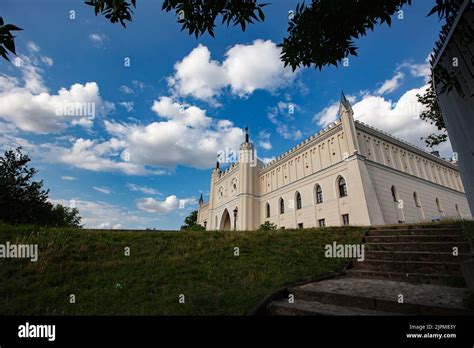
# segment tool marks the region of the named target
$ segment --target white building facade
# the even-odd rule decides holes
[[[301,228],[349,225],[378,225],[430,221],[447,218],[464,219],[472,218],[457,165],[426,152],[415,146],[354,120],[352,108],[346,98],[342,95],[338,120],[266,165],[256,159],[254,147],[247,134],[245,142],[240,146],[239,161],[222,171],[217,164],[211,175],[209,201],[205,203],[200,199],[198,211],[198,223],[210,230],[254,230],[267,221],[276,224],[278,228]]]

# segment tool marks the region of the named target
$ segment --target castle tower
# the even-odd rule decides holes
[[[341,90],[341,97],[339,109],[339,115],[341,119],[342,125],[345,131],[345,135],[347,140],[349,152],[348,156],[351,156],[358,152],[358,148],[356,134],[355,124],[352,107]]]
[[[260,220],[258,200],[258,162],[254,147],[249,138],[248,127],[246,127],[245,142],[241,144],[239,152],[239,202],[237,220],[236,225],[238,230],[251,230],[255,229],[259,226]]]
[[[348,145],[349,157],[346,159],[348,175],[351,179],[350,188],[353,199],[354,199],[362,204],[352,205],[352,215],[358,218],[353,223],[357,225],[371,225],[384,223],[382,212],[375,190],[374,186],[368,171],[364,156],[360,154],[358,143],[353,110],[349,102],[346,98],[342,91],[339,112],[346,140]]]
[[[210,213],[209,218],[209,222],[207,228],[207,230],[215,230],[219,228],[218,225],[216,228],[216,218],[214,213],[213,212],[215,205],[216,194],[215,189],[215,184],[216,180],[218,180],[221,174],[220,166],[219,161],[216,161],[216,166],[213,170],[211,174],[210,190],[209,199],[209,211]]]

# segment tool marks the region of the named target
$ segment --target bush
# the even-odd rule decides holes
[[[266,221],[266,222],[260,225],[258,229],[260,231],[265,231],[276,230],[277,228],[276,224],[272,223],[268,221]]]

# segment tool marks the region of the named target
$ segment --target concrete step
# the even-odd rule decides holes
[[[302,301],[311,302],[317,302],[329,305],[375,311],[420,315],[458,315],[473,314],[463,306],[463,300],[468,294],[468,289],[454,288],[440,285],[414,284],[389,280],[367,279],[360,279],[344,277],[311,283],[289,289],[289,293],[294,295],[295,303]],[[400,295],[403,295],[403,303],[399,303]],[[288,303],[288,298],[283,300]]]
[[[319,315],[332,316],[336,315],[357,316],[381,316],[397,315],[397,313],[376,311],[352,307],[344,307],[322,303],[315,301],[310,301],[298,300],[293,303],[288,303],[288,299],[282,299],[284,300],[275,301],[270,304],[267,309],[267,313],[273,315]]]
[[[420,251],[443,252],[453,252],[453,247],[457,247],[459,253],[470,253],[469,244],[465,242],[384,242],[386,243],[378,242],[376,243],[368,242],[364,244],[365,246],[365,251]]]
[[[385,235],[383,236],[365,236],[364,238],[365,242],[376,243],[402,242],[463,242],[465,239],[460,235],[391,235],[387,236]]]
[[[462,235],[460,228],[438,228],[436,229],[371,229],[367,232],[369,236],[381,236],[402,235]]]
[[[420,251],[376,251],[365,251],[365,260],[378,260],[401,261],[423,261],[446,262],[454,262],[460,263],[469,259],[473,256],[469,253],[459,254],[458,256],[454,256],[452,252],[442,252]]]
[[[346,272],[347,277],[358,278],[363,278],[384,279],[415,284],[434,284],[447,285],[451,287],[461,288],[466,287],[466,284],[463,276],[444,274],[407,273],[397,272],[378,271],[365,270],[351,269]]]
[[[353,261],[354,269],[361,270],[390,272],[407,273],[441,274],[462,276],[461,266],[459,263],[447,262],[417,261],[398,261],[376,260],[365,260],[361,262],[357,261]]]

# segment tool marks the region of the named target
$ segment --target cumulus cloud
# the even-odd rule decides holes
[[[157,115],[184,125],[192,127],[207,127],[211,124],[212,120],[211,118],[206,116],[205,111],[197,107],[178,103],[173,101],[170,97],[161,97],[159,101],[155,100],[153,104],[152,109]]]
[[[153,103],[152,109],[157,115],[165,120],[144,125],[123,124],[109,121],[105,121],[106,130],[123,144],[125,149],[129,155],[130,162],[139,165],[146,165],[171,168],[181,165],[202,169],[211,167],[215,162],[218,151],[228,148],[237,151],[244,138],[244,133],[242,129],[234,126],[230,120],[214,120],[206,115],[205,111],[197,107],[177,103],[167,97],[163,97]]]
[[[21,87],[11,80],[5,84],[5,80],[0,80],[0,117],[15,124],[21,130],[33,132],[51,132],[63,130],[68,126],[79,124],[90,128],[93,118],[98,114],[105,115],[113,109],[113,104],[103,101],[100,95],[98,85],[94,82],[89,82],[85,84],[74,84],[69,89],[61,88],[57,94],[52,95],[46,92],[35,94],[30,91],[28,87]],[[13,84],[14,88],[7,88]]]
[[[437,131],[436,127],[426,122],[422,121],[419,117],[420,113],[424,110],[424,106],[418,102],[416,94],[424,94],[428,86],[426,85],[419,88],[412,89],[407,91],[395,102],[388,100],[381,96],[367,93],[359,100],[355,101],[355,97],[351,97],[351,101],[355,119],[361,121],[420,147],[425,148],[425,142],[419,138],[426,137],[432,133]],[[324,127],[338,118],[337,111],[338,113],[339,102],[334,102],[320,112],[315,115],[314,120],[317,124]],[[451,157],[452,150],[449,141],[440,145],[437,149],[446,157]]]
[[[393,77],[385,81],[382,85],[377,91],[378,94],[381,94],[390,93],[396,90],[400,85],[405,75],[400,71],[396,71]]]
[[[334,101],[322,110],[314,115],[313,120],[315,123],[323,128],[334,122],[338,117],[338,113],[339,109],[340,101]],[[346,98],[350,103],[354,103],[356,100],[356,96],[346,96]]]
[[[220,95],[223,88],[230,87],[232,93],[240,97],[246,97],[258,89],[273,91],[290,83],[296,76],[289,68],[285,68],[280,58],[281,50],[271,41],[255,40],[251,45],[236,45],[230,48],[225,54],[225,59],[222,63],[211,59],[211,53],[207,47],[200,45],[191,51],[189,55],[174,65],[175,74],[168,78],[168,84],[179,96],[191,96],[198,99],[215,102],[214,98]]]
[[[104,115],[114,109],[113,104],[105,101],[101,98],[98,85],[94,82],[89,82],[85,84],[74,84],[68,89],[63,87],[55,94],[50,94],[43,81],[41,64],[51,65],[47,63],[41,63],[36,54],[31,56],[20,56],[20,61],[17,65],[22,75],[23,84],[18,79],[5,75],[0,76],[0,118],[12,123],[22,130],[33,132],[52,132],[62,130],[69,126],[78,125],[91,128],[95,115]],[[39,47],[31,42],[30,52],[39,52]],[[48,59],[43,57],[42,61]]]
[[[153,198],[144,198],[137,200],[137,208],[150,213],[167,214],[177,211],[179,209],[184,209],[190,205],[194,205],[198,202],[193,198],[178,199],[175,195],[172,195],[161,201]]]
[[[74,167],[99,172],[121,172],[128,175],[145,175],[153,173],[142,165],[128,162],[126,154],[123,150],[126,145],[117,139],[113,138],[106,142],[100,143],[91,140],[79,138],[75,140],[71,148],[49,144],[42,154],[43,161],[66,164]]]

